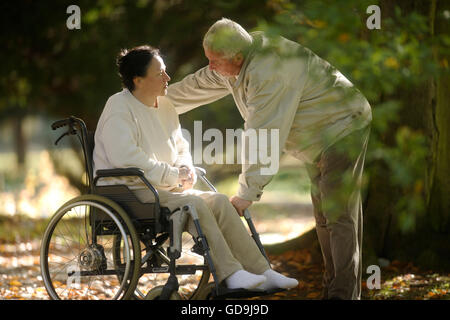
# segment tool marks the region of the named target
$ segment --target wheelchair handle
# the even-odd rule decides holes
[[[58,129],[59,128],[63,127],[69,124],[71,120],[70,118],[66,118],[68,119],[58,120],[56,121],[51,124],[51,128],[54,130]]]
[[[79,122],[79,120],[73,116],[71,116],[71,117],[53,122],[51,125],[52,130],[56,130],[57,129],[68,125],[69,127],[68,131],[67,131],[60,136],[58,138],[55,142],[56,146],[60,140],[67,135],[74,135],[77,133],[75,127],[74,129],[74,124]]]

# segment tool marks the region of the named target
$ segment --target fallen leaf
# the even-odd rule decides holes
[[[22,283],[16,280],[11,280],[9,283],[9,285],[15,287],[22,286]]]
[[[313,299],[318,298],[320,296],[320,292],[312,292],[308,294],[307,294],[306,298]]]

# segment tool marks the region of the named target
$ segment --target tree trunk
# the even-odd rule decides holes
[[[322,255],[320,246],[318,240],[316,230],[314,227],[313,229],[296,238],[280,243],[269,245],[264,245],[265,251],[269,254],[278,255],[288,251],[295,250],[308,249],[311,254],[311,258],[313,263],[322,263]]]
[[[423,249],[418,256],[418,263],[435,268],[450,268],[450,262],[450,178],[450,85],[450,75],[446,63],[448,57],[435,46],[434,55],[437,64],[441,66],[441,74],[434,79],[432,86],[433,98],[427,109],[429,134],[431,141],[430,158],[428,168],[427,199],[427,205],[426,216],[421,220],[417,243],[422,239]],[[450,10],[450,3],[446,1],[432,1],[430,20],[432,37],[448,33],[448,21],[442,12]]]
[[[435,99],[431,105],[428,119],[432,137],[432,160],[430,164],[429,171],[428,197],[427,200],[429,216],[432,225],[435,230],[441,232],[449,231],[450,227],[450,160],[450,101],[449,97],[450,87],[450,78],[448,70],[447,72],[438,77],[434,83]],[[440,1],[436,8],[438,15],[434,14],[435,20],[433,23],[434,28],[433,33],[437,35],[448,32],[448,23],[444,18],[443,14],[444,10],[450,10],[450,6],[449,2]],[[434,53],[438,64],[442,64],[445,58],[435,47]]]
[[[420,266],[438,269],[444,269],[450,267],[450,199],[450,139],[450,112],[449,97],[450,87],[448,71],[428,81],[419,87],[411,88],[404,88],[396,94],[396,98],[400,98],[405,106],[400,110],[401,122],[398,127],[405,125],[415,130],[423,131],[428,140],[429,150],[429,155],[424,173],[425,186],[424,195],[426,206],[423,215],[417,217],[415,231],[403,235],[398,228],[398,214],[394,209],[396,202],[402,197],[406,196],[389,183],[389,171],[381,164],[376,164],[376,170],[371,170],[372,174],[368,188],[369,194],[366,205],[365,216],[364,252],[371,263],[376,263],[376,257],[382,257],[411,261]],[[432,37],[446,32],[447,23],[443,14],[444,10],[449,10],[449,3],[444,1],[412,1],[402,4],[403,11],[416,10],[429,17],[430,33]],[[444,57],[435,52],[436,62],[441,65]],[[393,128],[388,136],[393,137],[397,128]]]

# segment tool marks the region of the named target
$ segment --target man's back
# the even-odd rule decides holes
[[[339,70],[307,48],[297,43],[281,37],[270,39],[260,32],[252,33],[257,47],[245,71],[256,75],[249,81],[256,81],[261,83],[271,81],[275,87],[277,81],[283,80],[286,86],[292,87],[294,90],[286,90],[286,94],[297,94],[298,100],[294,117],[285,146],[286,151],[306,162],[312,162],[319,152],[346,135],[367,125],[371,120],[371,109],[367,100],[359,91]],[[269,118],[271,115],[259,116]],[[278,108],[286,108],[280,104]]]

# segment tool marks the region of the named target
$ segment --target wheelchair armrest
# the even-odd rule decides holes
[[[159,196],[158,191],[154,187],[146,178],[142,169],[135,167],[131,167],[127,168],[104,169],[96,170],[96,176],[94,180],[94,186],[96,186],[98,179],[106,177],[114,177],[131,176],[135,176],[139,177],[146,186],[151,190],[155,197],[155,202],[159,205]]]
[[[129,167],[131,168],[125,168],[107,169],[97,170],[96,172],[96,176],[99,177],[109,177],[128,176],[137,176],[142,177],[144,176],[144,172],[142,169],[134,167]]]

